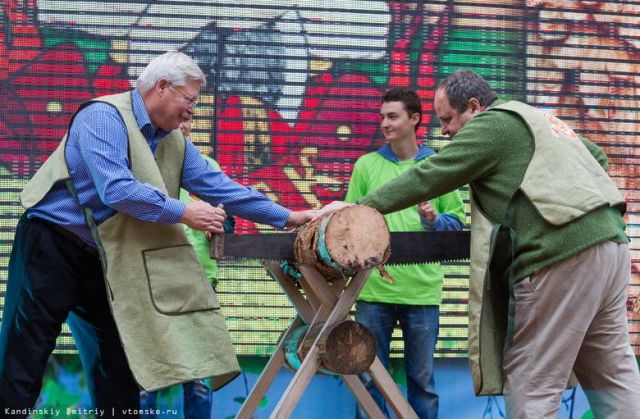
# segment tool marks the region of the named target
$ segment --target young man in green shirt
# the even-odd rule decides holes
[[[596,145],[578,137],[568,126],[555,117],[520,102],[501,102],[484,79],[470,71],[455,71],[437,87],[434,103],[443,133],[454,138],[440,152],[358,201],[386,213],[394,212],[469,183],[472,195],[469,354],[476,394],[505,394],[508,418],[550,418],[556,416],[562,395],[573,370],[586,394],[596,417],[633,418],[640,410],[640,375],[629,341],[625,303],[630,275],[630,254],[622,216],[625,206],[622,196],[605,172],[607,165],[606,155]],[[324,208],[319,215],[340,209],[345,203],[335,203]]]
[[[392,284],[383,279],[377,271],[373,271],[358,298],[356,309],[356,320],[365,325],[376,337],[378,358],[388,368],[391,338],[396,323],[400,323],[404,341],[404,353],[409,403],[420,418],[436,418],[438,413],[438,396],[436,392],[433,371],[433,360],[439,327],[439,309],[444,274],[441,265],[435,264],[391,265],[385,267],[393,279]],[[416,135],[422,116],[421,100],[415,91],[404,88],[393,88],[383,96],[381,108],[381,131],[388,142],[378,150],[360,157],[354,167],[345,201],[352,203],[434,154],[433,150],[418,144]],[[390,231],[459,230],[463,228],[465,216],[462,200],[457,190],[410,207],[384,216]],[[367,385],[372,395],[383,411],[387,411],[384,398],[366,376]],[[365,413],[358,405],[356,417],[365,418]]]

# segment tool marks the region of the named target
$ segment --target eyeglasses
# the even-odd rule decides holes
[[[179,91],[190,107],[191,107],[195,108],[198,103],[198,98],[197,94],[195,97],[190,97],[183,89],[178,86],[171,84],[171,87],[175,88],[178,92]]]

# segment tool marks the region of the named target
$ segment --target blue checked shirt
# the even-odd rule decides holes
[[[79,111],[70,127],[65,154],[72,179],[81,205],[91,209],[98,225],[119,211],[144,221],[171,224],[180,222],[186,204],[176,199],[170,198],[153,186],[139,182],[133,177],[128,156],[128,136],[124,122],[115,108],[105,103],[94,103]],[[222,202],[227,213],[282,229],[291,211],[276,204],[260,193],[237,183],[220,171],[214,171],[191,142],[187,140],[181,187],[214,206]],[[27,218],[38,217],[62,226],[89,244],[95,245],[81,209],[63,182],[53,187],[42,201],[27,211]],[[159,130],[154,132],[150,119],[138,90],[132,91],[134,113],[140,129],[154,154],[160,141],[169,133]]]

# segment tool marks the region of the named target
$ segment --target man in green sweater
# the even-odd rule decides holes
[[[606,155],[597,146],[579,137],[559,119],[523,103],[499,101],[485,80],[473,72],[459,70],[447,77],[437,88],[434,103],[443,133],[454,138],[440,152],[358,201],[386,214],[408,207],[468,184],[472,195],[471,222],[472,229],[469,292],[469,355],[476,395],[505,394],[508,417],[516,418],[551,418],[556,416],[562,395],[573,369],[585,392],[596,417],[633,418],[640,410],[640,375],[629,343],[625,306],[630,275],[630,255],[622,217],[625,207],[622,196],[605,172],[607,165]],[[324,208],[319,215],[339,209],[345,203],[334,203]]]
[[[441,301],[443,274],[441,264],[390,265],[385,268],[394,280],[390,283],[383,279],[377,270],[373,270],[358,298],[356,309],[356,320],[365,325],[376,337],[377,355],[383,364],[388,367],[392,333],[398,321],[402,329],[408,396],[408,401],[420,418],[438,418],[438,399],[433,372],[433,360],[439,329],[439,306]],[[380,126],[387,143],[378,150],[360,157],[354,167],[345,201],[354,202],[433,155],[433,150],[417,143],[416,133],[421,122],[422,112],[421,100],[415,91],[404,88],[393,88],[384,95],[380,111],[381,119]],[[408,208],[384,216],[390,231],[460,230],[464,227],[465,214],[461,197],[457,190]],[[382,410],[386,411],[384,399],[378,390],[367,380],[368,389]],[[358,406],[357,417],[365,418],[367,414]]]

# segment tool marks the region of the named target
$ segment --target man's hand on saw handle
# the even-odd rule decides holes
[[[222,206],[215,207],[204,201],[193,201],[186,204],[184,212],[180,221],[181,222],[194,229],[200,230],[212,233],[224,233],[224,229],[223,224],[226,217],[226,214]]]

